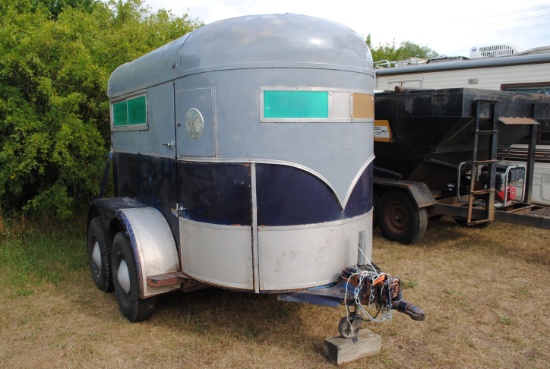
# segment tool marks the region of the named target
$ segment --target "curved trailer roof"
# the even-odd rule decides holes
[[[372,74],[372,60],[370,52],[364,41],[356,42],[361,36],[345,26],[328,20],[294,14],[281,14],[277,15],[259,15],[234,18],[215,22],[204,26],[131,62],[122,65],[113,72],[109,81],[108,96],[113,98],[184,76],[209,71],[248,68],[270,68],[277,67],[339,69]]]

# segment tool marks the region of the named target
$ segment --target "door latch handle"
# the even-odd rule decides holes
[[[178,204],[176,204],[176,208],[175,209],[171,209],[171,211],[174,216],[178,217],[182,216],[183,213],[188,209],[183,206]]]
[[[169,149],[173,149],[174,147],[174,141],[172,140],[171,142],[163,143],[162,146],[165,146],[169,148]]]

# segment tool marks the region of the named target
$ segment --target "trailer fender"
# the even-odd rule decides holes
[[[115,198],[102,198],[93,200],[88,209],[87,222],[88,226],[93,218],[99,216],[103,223],[107,228],[111,223],[116,214],[119,209],[138,208],[148,207],[146,205],[134,199],[123,197],[117,197]],[[110,236],[114,239],[114,234]]]
[[[167,221],[160,211],[151,207],[142,207],[138,208],[131,208],[119,209],[115,216],[123,227],[134,254],[138,273],[139,285],[139,294],[140,298],[146,298],[173,290],[179,288],[179,285],[156,287],[151,286],[147,284],[147,277],[150,276],[171,273],[180,271],[180,266],[176,244]]]
[[[431,192],[425,183],[406,180],[400,180],[375,176],[373,179],[374,187],[378,187],[384,190],[392,188],[397,188],[406,190],[409,194],[411,198],[419,209],[430,207],[437,202]]]

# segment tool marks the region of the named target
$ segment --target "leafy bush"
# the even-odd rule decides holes
[[[109,77],[115,68],[199,27],[201,23],[185,14],[180,18],[165,10],[154,13],[139,0],[101,2],[89,0],[4,0],[0,7],[0,154],[0,210],[5,214],[24,212],[36,215],[54,215],[63,219],[81,211],[98,192],[102,172],[110,143],[109,104],[106,91]]]

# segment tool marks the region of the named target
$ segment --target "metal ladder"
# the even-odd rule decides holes
[[[490,100],[480,99],[475,101],[475,108],[476,114],[474,132],[474,141],[470,187],[468,205],[467,225],[473,225],[489,223],[494,221],[495,217],[495,211],[494,207],[495,199],[495,186],[498,140],[497,120],[495,113],[495,107],[498,100]],[[489,181],[485,189],[480,190],[475,190],[475,186],[478,176],[480,165],[488,165]],[[489,141],[488,150],[488,156],[487,160],[478,160],[478,153],[480,136],[488,136]],[[483,106],[489,106],[490,113],[489,117],[490,125],[489,129],[485,130],[480,130],[481,112]],[[483,200],[483,205],[480,209],[484,217],[473,219],[472,215],[474,206],[478,207],[475,201],[479,199]]]

